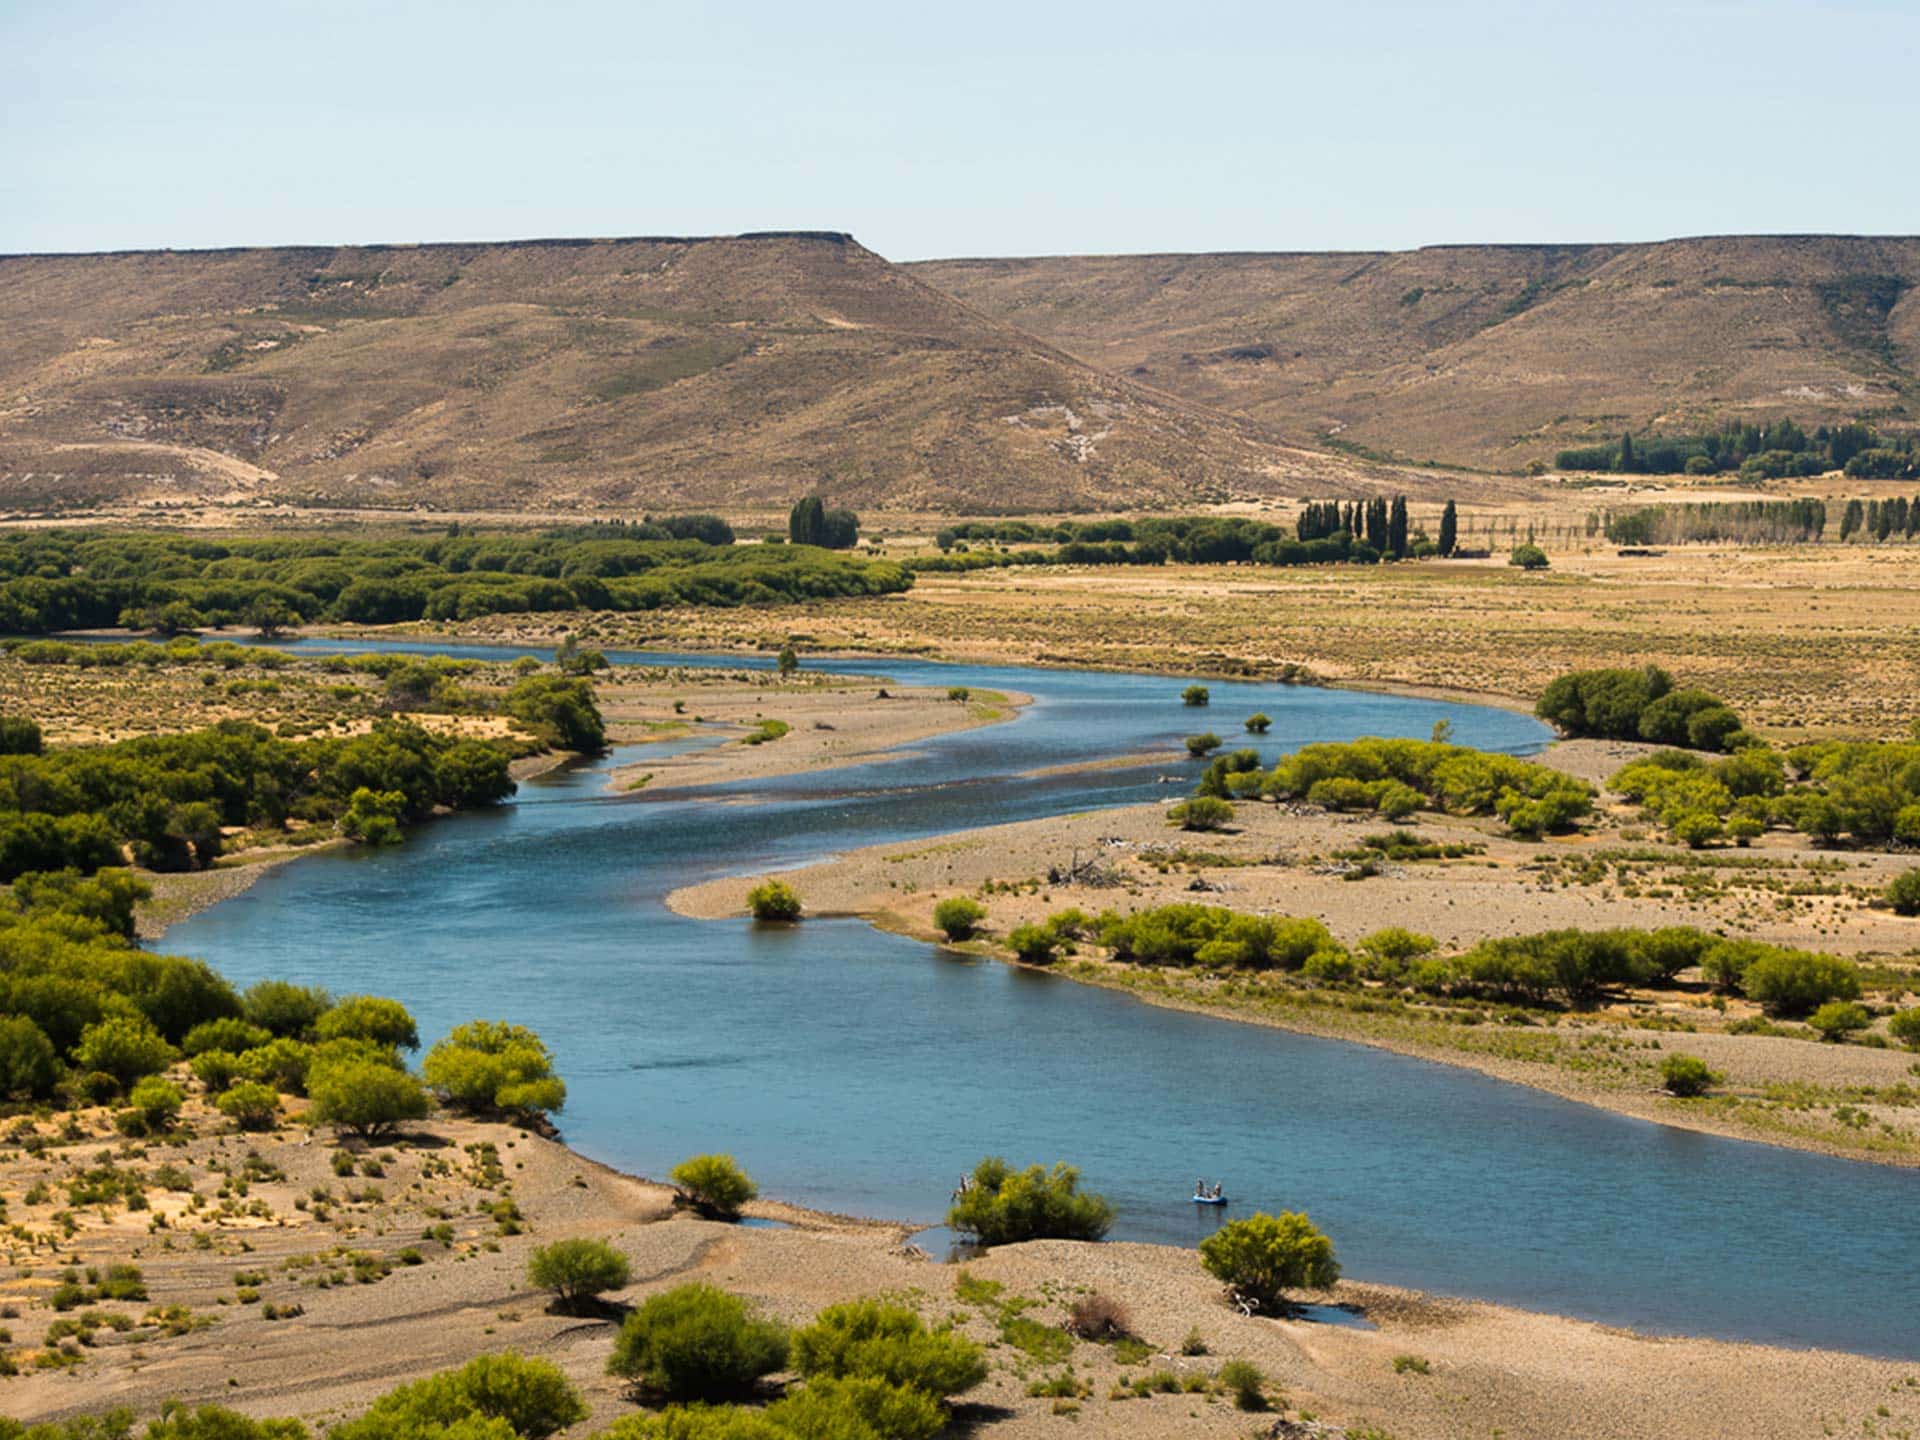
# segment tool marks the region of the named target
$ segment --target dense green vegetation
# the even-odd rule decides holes
[[[1648,435],[1636,440],[1626,432],[1616,441],[1559,451],[1554,466],[1562,471],[1701,476],[1736,471],[1743,480],[1812,476],[1843,468],[1850,475],[1875,474],[1892,468],[1891,478],[1920,473],[1920,457],[1911,438],[1882,437],[1861,421],[1832,427],[1822,425],[1809,433],[1788,418],[1764,425],[1730,421],[1718,431],[1670,436]]]
[[[494,805],[514,792],[508,761],[540,744],[591,753],[604,748],[604,729],[589,681],[550,674],[527,674],[500,695],[461,690],[454,682],[471,664],[388,655],[331,658],[328,667],[380,674],[392,706],[509,715],[533,738],[514,742],[460,738],[399,718],[379,718],[365,734],[290,740],[246,721],[227,720],[201,730],[43,752],[29,726],[9,722],[14,754],[0,754],[0,883],[31,872],[73,869],[83,874],[133,861],[153,871],[206,868],[219,857],[229,828],[276,834],[295,831],[339,834],[369,844],[393,843],[405,826],[441,809],[459,810]],[[94,648],[38,640],[14,652],[32,663],[86,663]],[[142,647],[172,663],[208,663],[210,651],[239,649],[188,644]]]
[[[1004,1160],[994,1157],[980,1161],[949,1210],[947,1225],[986,1246],[1049,1238],[1091,1241],[1104,1237],[1114,1216],[1111,1205],[1101,1196],[1079,1191],[1079,1172],[1072,1166],[1057,1163],[1050,1172],[1037,1164],[1023,1171],[1013,1171]]]
[[[1697,967],[1707,984],[1748,997],[1773,1014],[1801,1017],[1831,999],[1856,1000],[1861,988],[1858,967],[1840,957],[1728,938],[1690,927],[1588,931],[1569,928],[1486,940],[1458,954],[1441,955],[1433,938],[1396,928],[1379,931],[1348,949],[1317,919],[1247,914],[1199,903],[1176,903],[1123,914],[1110,910],[1090,918],[1078,911],[1062,911],[1036,930],[1050,935],[1057,949],[1082,936],[1107,950],[1112,960],[1123,964],[1220,971],[1290,973],[1324,986],[1371,982],[1396,991],[1533,1006],[1589,1007],[1630,989],[1670,987],[1682,970]]]
[[[1039,524],[1021,521],[976,522],[944,528],[935,537],[943,555],[909,562],[915,570],[959,570],[1021,564],[1130,565],[1246,563],[1281,566],[1334,563],[1374,564],[1383,560],[1451,554],[1458,517],[1450,529],[1443,515],[1441,544],[1410,528],[1406,498],[1401,496],[1353,502],[1328,501],[1308,503],[1292,528],[1236,517],[1193,516]],[[968,548],[975,542],[1030,545],[1053,542],[1058,548],[980,553]]]
[[[1607,781],[1610,789],[1639,804],[1676,838],[1697,847],[1727,836],[1743,843],[1774,826],[1784,826],[1829,844],[1845,841],[1868,846],[1920,843],[1920,742],[1826,741],[1795,747],[1783,753],[1753,745],[1718,763],[1684,751],[1662,751],[1625,767]]]
[[[1674,690],[1672,678],[1662,669],[1652,665],[1639,669],[1605,669],[1571,672],[1551,681],[1536,705],[1536,714],[1568,736],[1640,741],[1712,751],[1737,751],[1757,743],[1735,712],[1716,696],[1699,689]]]
[[[628,611],[680,605],[735,606],[904,591],[912,577],[896,564],[837,555],[806,545],[717,546],[700,539],[636,538],[602,526],[547,532],[452,533],[437,537],[342,538],[325,536],[212,539],[195,536],[107,530],[14,531],[0,537],[0,633],[38,633],[119,626],[172,633],[204,626],[249,625],[269,629],[299,620],[381,624],[425,619],[459,621],[490,614],[582,609]]]
[[[1248,749],[1215,758],[1203,776],[1196,794],[1218,798],[1279,797],[1342,810],[1374,810],[1393,820],[1426,809],[1466,815],[1495,813],[1517,834],[1536,835],[1568,829],[1591,809],[1593,791],[1584,782],[1550,768],[1508,756],[1435,741],[1365,738],[1353,742],[1312,744],[1279,761],[1271,771],[1259,770],[1257,753]]]

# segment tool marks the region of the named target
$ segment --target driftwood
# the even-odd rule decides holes
[[[1058,865],[1050,867],[1047,876],[1049,885],[1074,885],[1092,888],[1116,888],[1125,883],[1117,868],[1097,854],[1082,859],[1076,846],[1070,865],[1064,868]]]

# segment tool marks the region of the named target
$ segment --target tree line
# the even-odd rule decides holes
[[[1920,532],[1920,495],[1910,500],[1905,497],[1866,501],[1851,499],[1844,508],[1839,538],[1844,541],[1857,534],[1884,542],[1897,537],[1910,539]]]
[[[253,625],[268,633],[301,620],[380,624],[422,620],[464,620],[487,614],[580,609],[632,611],[683,605],[730,607],[904,591],[913,577],[897,564],[832,554],[811,546],[721,546],[699,538],[630,538],[604,526],[553,532],[452,533],[437,537],[350,538],[323,536],[221,539],[105,529],[13,532],[0,537],[0,634],[120,627],[174,633],[206,626]]]
[[[1627,431],[1614,441],[1562,450],[1555,457],[1555,468],[1571,472],[1705,476],[1733,472],[1748,480],[1816,475],[1842,469],[1849,475],[1894,478],[1920,474],[1920,456],[1913,437],[1885,437],[1860,420],[1836,426],[1820,425],[1810,432],[1788,418],[1763,424],[1730,420],[1717,431],[1675,435],[1643,435],[1638,441]]]
[[[1441,515],[1438,542],[1411,526],[1405,495],[1364,501],[1309,502],[1291,527],[1241,517],[1193,516],[1042,524],[1024,521],[971,522],[943,528],[935,537],[943,555],[909,562],[915,570],[963,570],[1023,564],[1156,565],[1165,563],[1291,565],[1345,563],[1372,564],[1385,560],[1453,555],[1458,535],[1457,507],[1449,500]],[[967,548],[975,540],[1019,545],[1053,540],[1057,549],[978,553]]]
[[[1827,522],[1826,506],[1820,499],[1803,498],[1779,501],[1722,501],[1651,505],[1627,511],[1604,511],[1602,521],[1606,538],[1618,545],[1637,546],[1701,542],[1730,542],[1752,544],[1813,543],[1822,538]]]

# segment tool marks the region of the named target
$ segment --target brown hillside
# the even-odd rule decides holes
[[[1167,255],[927,262],[911,268],[937,287],[1099,365],[1198,402],[1261,421],[1304,439],[1323,435],[1398,456],[1514,471],[1565,446],[1630,429],[1675,428],[1722,418],[1788,415],[1809,423],[1872,416],[1894,429],[1910,426],[1920,399],[1920,238],[1756,237],[1684,240],[1644,245],[1438,247],[1401,253]]]
[[[839,234],[779,234],[700,240],[651,239],[0,257],[0,503],[21,507],[196,496],[455,508],[674,507],[782,503],[816,486],[847,503],[953,511],[1112,508],[1371,487],[1364,466],[1283,446],[1259,422],[1219,415],[1093,367],[958,302]]]

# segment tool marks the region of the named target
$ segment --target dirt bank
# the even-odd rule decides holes
[[[1583,1322],[1348,1282],[1326,1297],[1372,1328],[1244,1316],[1229,1306],[1190,1250],[1147,1245],[1044,1242],[1002,1248],[962,1269],[932,1261],[902,1243],[903,1229],[763,1203],[751,1211],[789,1228],[743,1228],[676,1214],[665,1186],[615,1172],[548,1140],[503,1126],[442,1119],[375,1146],[338,1148],[331,1133],[290,1125],[270,1135],[240,1136],[195,1100],[164,1156],[172,1174],[146,1191],[148,1210],[85,1206],[66,1237],[51,1214],[66,1203],[56,1184],[115,1143],[102,1111],[81,1116],[76,1139],[37,1126],[50,1149],[0,1153],[0,1191],[10,1207],[12,1272],[0,1285],[18,1376],[0,1380],[0,1409],[29,1423],[125,1405],[149,1415],[170,1398],[324,1422],[355,1413],[392,1385],[508,1347],[554,1361],[586,1392],[593,1418],[568,1436],[586,1436],[635,1406],[605,1372],[615,1321],[554,1315],[523,1279],[530,1249],[564,1236],[601,1236],[628,1255],[634,1276],[620,1303],[697,1278],[746,1295],[770,1313],[799,1324],[829,1302],[884,1292],[904,1297],[935,1321],[950,1317],[990,1347],[991,1378],[964,1401],[965,1433],[996,1436],[1241,1437],[1256,1423],[1215,1393],[1131,1394],[1131,1382],[1160,1370],[1199,1384],[1229,1358],[1249,1359],[1266,1373],[1278,1414],[1409,1440],[1491,1435],[1779,1440],[1920,1423],[1914,1367],[1841,1354],[1646,1337]],[[1146,1348],[1130,1357],[1107,1345],[1068,1341],[1065,1359],[1043,1362],[1002,1339],[996,1303],[955,1293],[961,1274],[996,1282],[1050,1327],[1075,1295],[1094,1290],[1119,1300]],[[102,1326],[57,1369],[35,1366],[62,1266],[138,1265],[146,1299],[93,1306],[134,1322],[124,1333]],[[1070,1367],[1078,1394],[1066,1403],[1027,1390]]]

